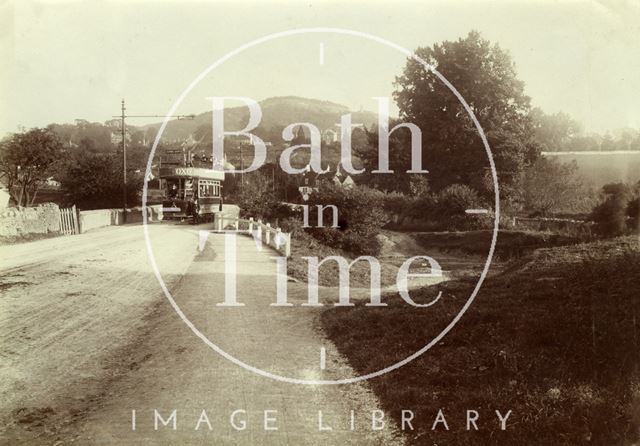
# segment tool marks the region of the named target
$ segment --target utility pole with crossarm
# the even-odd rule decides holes
[[[121,115],[112,117],[120,117],[121,119],[122,152],[123,156],[123,223],[126,223],[127,209],[127,167],[126,144],[126,127],[125,118],[166,118],[168,117],[180,119],[194,119],[195,115],[192,114],[188,115],[169,115],[171,116],[163,115],[126,115],[125,100],[122,98],[121,105]]]

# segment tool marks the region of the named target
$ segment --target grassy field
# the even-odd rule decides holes
[[[495,252],[495,258],[511,260],[509,259],[518,258],[531,253],[536,249],[543,247],[560,246],[574,244],[579,242],[579,238],[548,232],[513,230],[500,230]],[[433,249],[458,252],[465,254],[487,255],[493,234],[492,230],[476,230],[478,231],[455,232],[417,232],[412,234],[419,244],[427,250]]]
[[[302,231],[295,234],[291,255],[287,263],[288,275],[302,282],[307,282],[308,262],[302,258],[308,256],[315,256],[321,260],[329,256],[341,256],[350,262],[357,256],[342,250],[331,248],[319,242],[314,238]],[[362,261],[354,264],[350,274],[350,287],[368,287],[370,283],[370,269],[367,262]],[[335,261],[328,261],[319,268],[319,286],[338,286],[339,266]],[[381,271],[381,285],[385,286],[395,283],[398,267],[398,262],[387,261],[383,260]]]
[[[564,163],[575,161],[578,167],[578,174],[589,180],[596,189],[601,187],[607,183],[614,183],[622,181],[630,183],[637,183],[640,179],[640,152],[618,153],[610,153],[606,152],[598,153],[588,153],[575,152],[571,153],[557,154],[550,153],[545,156],[552,157],[558,161]]]
[[[437,260],[444,270],[455,276],[477,273],[483,265],[490,245],[491,231],[468,232],[466,237],[458,237],[461,233],[408,233],[389,231],[382,231],[383,249],[376,257],[381,265],[381,285],[386,286],[395,284],[399,268],[410,257],[416,255],[429,255]],[[315,256],[321,259],[331,256],[341,256],[351,263],[358,256],[345,251],[328,247],[302,231],[295,233],[291,256],[288,260],[288,275],[303,282],[307,281],[308,262],[302,258],[308,256]],[[352,265],[350,272],[350,287],[370,287],[370,268],[367,262],[361,261]],[[319,270],[319,285],[324,286],[338,286],[339,265],[334,261],[326,261]],[[469,245],[469,249],[459,249],[466,241]],[[538,236],[538,246],[542,243]]]
[[[465,445],[583,445],[629,445],[640,440],[640,251],[637,236],[607,241],[539,250],[486,281],[473,304],[455,328],[440,342],[424,355],[398,370],[370,380],[370,384],[381,400],[384,410],[399,420],[401,409],[411,409],[416,413],[415,430],[409,433],[412,444]],[[431,300],[436,286],[445,296],[434,306],[423,309],[408,306],[396,296],[388,296],[388,308],[368,308],[361,305],[351,308],[332,308],[323,313],[322,324],[328,335],[359,373],[371,372],[399,361],[420,348],[445,327],[466,301],[475,282],[468,280],[457,280],[412,292],[414,300]],[[446,414],[450,430],[431,430],[434,416],[440,408]],[[479,410],[478,431],[466,431],[466,410]],[[513,411],[506,431],[501,431],[494,414],[496,408],[502,412]]]

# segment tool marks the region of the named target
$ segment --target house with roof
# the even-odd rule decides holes
[[[330,144],[334,143],[338,141],[338,132],[330,128],[323,131],[322,136],[323,142],[326,144]]]
[[[337,186],[347,189],[354,187],[356,183],[353,179],[342,167],[339,162],[333,169],[329,165],[329,171],[322,173],[317,173],[312,170],[308,164],[305,168],[304,171],[300,176],[298,185],[298,189],[302,197],[306,202],[312,193],[317,191],[322,182],[330,182]]]

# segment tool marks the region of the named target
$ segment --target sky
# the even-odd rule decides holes
[[[129,114],[165,115],[193,80],[220,58],[248,42],[277,32],[312,27],[327,27],[349,29],[378,36],[410,50],[445,40],[459,39],[473,29],[510,52],[534,106],[541,107],[546,113],[566,112],[579,122],[586,132],[603,132],[622,127],[640,128],[640,1],[548,1],[530,0],[508,1],[344,1],[340,2],[276,1],[193,2],[191,1],[92,1],[0,2],[0,135],[26,128],[81,119],[103,122],[120,113],[120,100],[125,98]],[[376,109],[375,96],[391,96],[394,79],[404,67],[405,57],[399,51],[357,36],[324,33],[285,36],[248,48],[208,73],[177,106],[176,113],[199,113],[210,109],[210,96],[242,96],[259,100],[274,96],[296,95],[333,101],[354,109]],[[155,123],[158,119],[131,118],[130,124]]]

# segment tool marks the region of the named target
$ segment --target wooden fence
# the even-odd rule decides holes
[[[588,221],[563,218],[551,218],[539,217],[535,218],[513,217],[512,224],[514,228],[520,228],[546,231],[546,230],[563,232],[575,235],[591,235],[595,223]]]
[[[60,232],[66,235],[79,234],[78,215],[75,205],[73,205],[72,208],[60,208]]]

